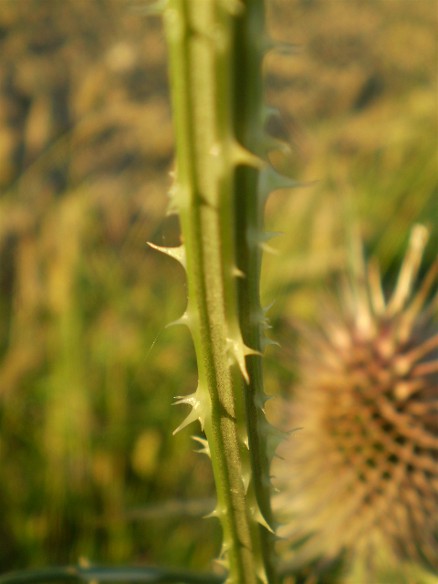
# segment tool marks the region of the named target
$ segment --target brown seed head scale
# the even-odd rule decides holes
[[[436,301],[427,301],[436,282],[438,267],[437,261],[413,293],[428,233],[425,227],[418,225],[413,228],[408,249],[393,294],[386,300],[377,264],[371,261],[363,271],[367,275],[346,284],[338,305],[326,313],[318,330],[308,331],[300,362],[300,382],[288,407],[290,428],[301,427],[280,449],[274,472],[279,490],[276,503],[283,526],[279,532],[290,555],[291,568],[313,563],[317,571],[343,556],[349,569],[345,581],[354,584],[389,584],[391,580],[381,580],[378,575],[395,566],[424,566],[433,573],[438,567],[438,334],[429,334],[436,311]]]

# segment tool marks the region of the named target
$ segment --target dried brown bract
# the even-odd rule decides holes
[[[433,570],[438,568],[438,361],[437,356],[438,334],[431,334],[434,302],[429,299],[436,280],[438,264],[434,264],[417,287],[416,282],[428,233],[422,225],[413,228],[408,250],[402,265],[394,292],[386,299],[376,263],[370,262],[364,271],[366,275],[345,285],[339,303],[326,312],[318,330],[307,331],[301,356],[301,380],[290,405],[289,426],[302,428],[282,447],[275,471],[280,490],[276,504],[288,521],[279,532],[288,542],[292,566],[301,566],[314,561],[319,568],[342,556],[347,557],[349,569],[347,582],[357,581],[376,582],[377,575],[400,565],[421,565]]]

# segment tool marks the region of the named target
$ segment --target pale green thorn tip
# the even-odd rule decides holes
[[[229,353],[235,360],[247,384],[249,384],[249,375],[246,367],[245,358],[246,354],[245,349],[246,348],[241,338],[237,339],[227,338],[227,346]]]
[[[264,349],[270,346],[272,346],[281,347],[280,343],[266,336],[263,336],[261,340],[261,344],[263,348]],[[268,326],[270,328],[271,328],[269,324]]]
[[[286,141],[275,138],[265,133],[262,140],[262,145],[266,153],[275,152],[273,151],[280,152],[284,155],[291,155],[292,151],[290,145]]]
[[[279,236],[285,234],[282,232],[264,232],[261,237],[262,241],[268,241]]]
[[[270,240],[284,234],[281,232],[270,232],[260,233],[253,228],[249,228],[247,232],[247,239],[248,245],[252,246],[257,245],[263,248],[270,248],[265,243]]]
[[[181,245],[177,247],[171,247],[159,246],[150,242],[146,242],[150,247],[175,259],[185,268],[186,266],[186,261],[185,246]]]
[[[279,173],[270,166],[266,166],[260,173],[259,186],[259,194],[264,199],[273,191],[281,189],[295,188],[301,184],[297,181],[287,177]]]
[[[278,447],[282,443],[287,439],[287,435],[279,430],[275,428],[267,422],[266,423],[265,431],[266,435],[266,447],[269,458],[271,458],[275,456],[278,457],[277,452]]]
[[[262,584],[269,584],[269,583],[266,571],[264,566],[262,565],[264,564],[260,564],[257,568],[257,576],[261,583]]]
[[[258,392],[255,397],[255,404],[258,409],[265,415],[266,415],[265,406],[266,403],[272,399],[273,399],[273,396],[268,396],[267,394],[260,392]]]
[[[233,266],[232,271],[232,276],[239,278],[245,278],[245,273],[236,266]]]
[[[248,150],[242,146],[237,142],[233,142],[233,158],[235,163],[249,166],[254,168],[261,169],[266,166],[266,162],[259,157]]]
[[[271,303],[266,306],[262,307],[262,311],[265,313],[263,314],[267,314],[274,305],[276,301],[274,299]]]
[[[262,356],[262,353],[258,350],[253,349],[245,345],[243,345],[244,347],[244,355],[247,356],[253,355],[258,356]]]
[[[190,424],[200,418],[199,417],[199,416],[195,409],[192,409],[192,410],[189,414],[177,428],[173,431],[173,435],[175,435],[186,427]]]
[[[199,398],[199,387],[196,392],[191,394],[187,396],[177,396],[175,399],[174,405],[186,404],[191,406],[192,410],[178,427],[174,430],[173,435],[176,434],[187,426],[194,421],[199,420],[203,430],[204,424],[204,416],[202,413],[202,406],[201,402]]]
[[[235,353],[235,356],[242,374],[247,384],[249,384],[249,375],[246,366],[245,357],[253,355],[262,357],[262,353],[259,351],[246,346],[242,341],[238,349]]]
[[[198,436],[192,436],[192,439],[199,443],[202,447],[196,451],[197,453],[204,454],[211,458],[210,448],[207,440]]]
[[[185,396],[175,396],[174,406],[175,405],[185,404],[193,406],[194,408],[199,402],[199,401],[196,396],[196,392]]]
[[[181,317],[167,324],[165,328],[170,328],[174,326],[184,325],[189,327],[190,329],[190,321],[188,313],[187,314],[187,310]]]
[[[267,253],[271,255],[279,255],[280,252],[271,246],[263,242],[259,243],[259,248],[265,253]]]
[[[258,504],[259,503],[253,503],[251,511],[253,516],[256,522],[263,526],[266,529],[272,534],[276,534],[272,528],[268,523],[261,512],[260,508]]]
[[[217,518],[219,518],[221,514],[217,505],[216,508],[212,511],[206,515],[203,516],[204,519]]]

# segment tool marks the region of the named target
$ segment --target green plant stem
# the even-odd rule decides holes
[[[176,177],[172,205],[179,212],[183,241],[182,249],[166,251],[186,265],[188,286],[188,308],[181,321],[191,329],[197,356],[199,380],[197,392],[179,401],[192,406],[192,411],[181,427],[198,418],[208,439],[205,448],[212,461],[218,501],[214,514],[220,519],[223,530],[222,558],[229,571],[229,582],[236,584],[272,583],[276,581],[273,566],[268,455],[266,451],[266,435],[269,430],[263,412],[264,397],[261,358],[264,317],[259,300],[260,260],[263,195],[258,194],[259,173],[264,164],[258,155],[262,149],[262,96],[261,65],[264,49],[264,13],[262,0],[169,0],[164,11],[170,58],[170,73],[176,142]]]

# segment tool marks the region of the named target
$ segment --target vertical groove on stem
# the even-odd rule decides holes
[[[180,428],[198,418],[206,434],[215,480],[218,500],[215,512],[223,528],[222,561],[229,571],[229,582],[235,584],[274,583],[272,520],[270,506],[269,461],[265,440],[269,429],[263,410],[264,398],[261,353],[264,344],[263,331],[264,317],[259,298],[263,205],[263,194],[258,193],[259,176],[265,164],[260,157],[262,136],[262,90],[261,67],[264,50],[264,9],[263,0],[169,0],[163,9],[170,56],[170,72],[176,144],[176,179],[172,204],[179,212],[183,241],[181,252],[171,251],[187,266],[188,306],[182,320],[192,332],[198,363],[199,382],[196,392],[178,401],[192,405],[192,410]]]

